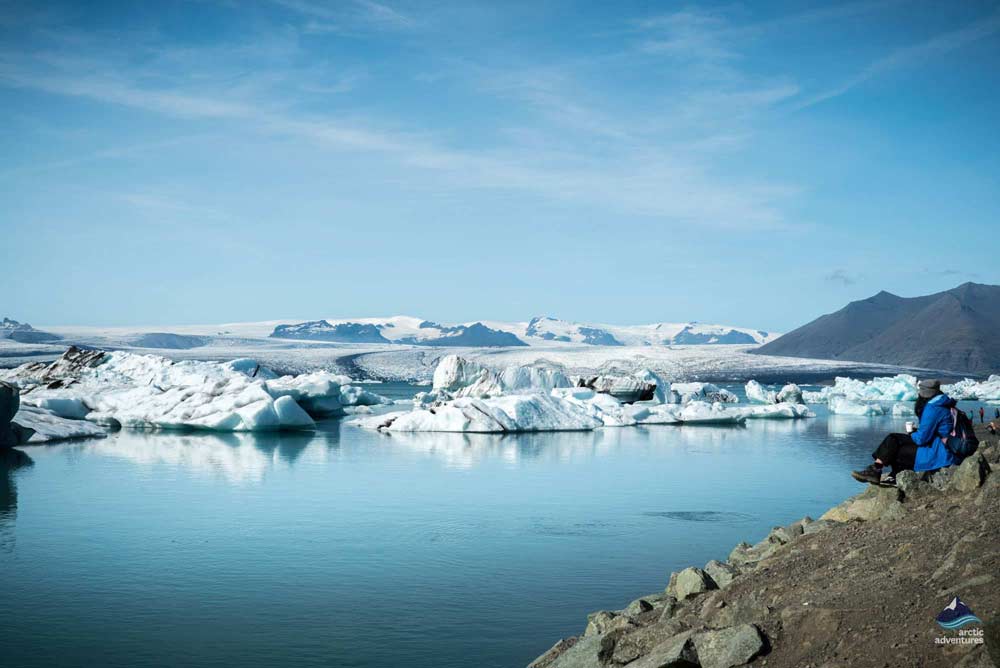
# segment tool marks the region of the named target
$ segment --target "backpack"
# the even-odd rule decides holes
[[[973,424],[966,413],[953,407],[951,411],[953,422],[953,429],[945,442],[946,447],[954,454],[959,457],[964,458],[975,452],[979,445],[979,441],[974,432]]]

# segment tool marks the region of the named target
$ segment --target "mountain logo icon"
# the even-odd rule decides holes
[[[944,609],[936,618],[937,623],[943,628],[951,630],[957,629],[971,623],[982,623],[980,619],[956,596]]]

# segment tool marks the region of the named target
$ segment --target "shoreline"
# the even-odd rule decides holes
[[[897,487],[869,486],[814,519],[807,517],[773,530],[758,544],[737,543],[725,561],[712,560],[701,567],[689,567],[671,574],[664,590],[630,601],[623,609],[590,612],[579,636],[565,637],[529,664],[529,668],[660,668],[677,667],[732,668],[745,665],[784,668],[848,666],[910,666],[980,668],[1000,667],[1000,443],[979,424],[975,425],[981,447],[961,464],[927,476],[910,472],[900,474]],[[948,632],[934,620],[955,595],[961,598],[983,622]]]

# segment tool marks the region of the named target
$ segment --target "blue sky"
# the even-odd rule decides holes
[[[441,321],[525,319],[537,314],[610,323],[694,320],[785,330],[883,289],[908,296],[946,289],[967,280],[1000,283],[1000,4],[993,2],[702,3],[602,2],[218,1],[45,3],[0,1],[0,229],[4,242],[4,315],[39,324],[170,324],[407,313]]]

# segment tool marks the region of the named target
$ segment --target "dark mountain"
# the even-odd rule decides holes
[[[319,320],[295,324],[281,325],[276,326],[270,337],[288,339],[323,341],[345,343],[383,343],[388,344],[393,342],[383,336],[379,325],[360,323],[340,323],[334,326],[325,320]]]
[[[825,315],[755,350],[761,354],[893,364],[976,374],[1000,372],[1000,286],[966,283],[951,290],[921,297],[903,298],[884,291],[867,299],[853,302],[837,312]]]
[[[38,330],[27,323],[23,323],[4,317],[0,323],[0,338],[7,338],[22,343],[45,343],[59,340],[62,338],[55,334]]]
[[[398,343],[435,347],[501,347],[526,346],[527,344],[511,333],[490,328],[478,322],[468,325],[446,326],[426,321],[420,324],[420,329],[436,329],[440,332],[440,336],[431,338],[405,337],[397,340]]]

